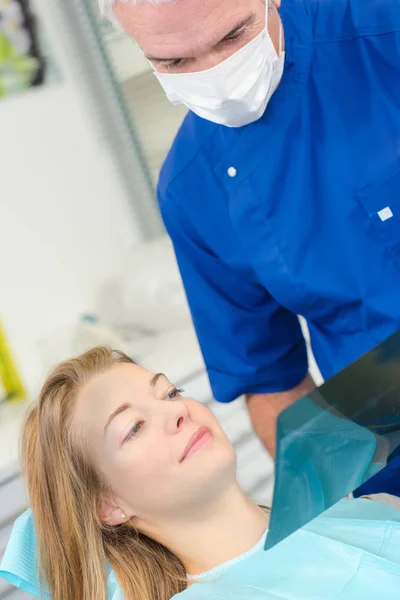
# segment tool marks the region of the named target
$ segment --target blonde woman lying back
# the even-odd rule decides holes
[[[31,410],[23,431],[23,458],[32,508],[17,520],[0,570],[0,575],[35,596],[57,600],[282,600],[377,600],[398,600],[400,587],[400,511],[381,502],[347,499],[269,551],[263,549],[269,518],[268,512],[254,503],[242,492],[236,478],[236,457],[234,449],[211,412],[200,403],[184,396],[164,375],[149,372],[121,353],[100,347],[57,366],[45,382],[38,401]]]

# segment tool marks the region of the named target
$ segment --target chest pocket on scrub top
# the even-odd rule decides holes
[[[389,252],[400,269],[400,161],[396,162],[385,176],[374,182],[356,193],[356,198],[369,215],[372,235],[381,241]]]

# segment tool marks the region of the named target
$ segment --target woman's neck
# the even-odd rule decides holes
[[[268,526],[269,515],[248,498],[237,486],[218,501],[201,511],[188,522],[171,521],[167,527],[163,527],[163,535],[154,536],[179,557],[183,563],[188,574],[195,575],[202,573],[239,556],[248,551],[260,540]]]

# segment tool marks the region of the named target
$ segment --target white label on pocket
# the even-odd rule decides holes
[[[393,213],[390,207],[387,207],[381,210],[377,213],[380,218],[383,222],[393,217]]]

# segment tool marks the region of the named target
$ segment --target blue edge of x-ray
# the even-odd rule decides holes
[[[277,424],[277,450],[275,472],[275,484],[270,523],[265,549],[270,548],[315,518],[351,493],[356,497],[378,493],[388,493],[400,497],[400,332],[398,332],[307,397],[303,398],[280,414]]]

